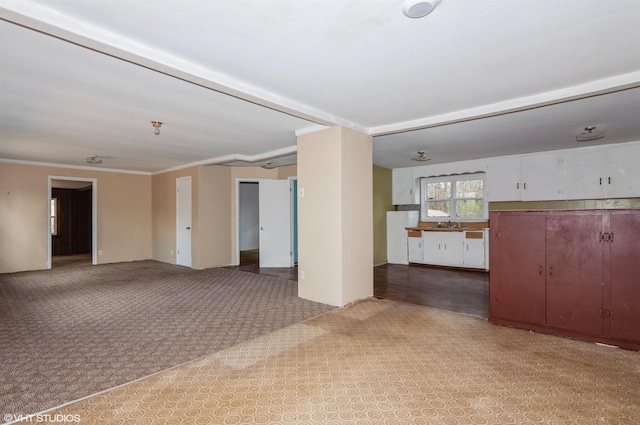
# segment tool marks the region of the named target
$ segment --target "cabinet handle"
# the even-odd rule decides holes
[[[599,179],[599,184],[602,185],[602,178]]]
[[[611,184],[611,177],[608,177],[608,184]]]
[[[552,277],[553,273],[553,269],[552,266],[549,266],[549,277]]]
[[[520,184],[518,181],[516,187],[518,189],[520,188]]]
[[[543,267],[541,263],[539,266],[539,276],[543,276]]]
[[[527,182],[523,183],[523,189],[526,190],[526,183]]]

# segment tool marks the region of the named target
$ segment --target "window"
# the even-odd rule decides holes
[[[486,214],[483,196],[484,173],[426,178],[420,178],[421,202],[421,221],[436,221],[440,218],[454,219],[459,220],[485,218]]]
[[[51,235],[57,235],[58,233],[58,198],[51,198],[50,205],[50,223]]]

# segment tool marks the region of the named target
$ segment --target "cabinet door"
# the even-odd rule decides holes
[[[394,205],[401,205],[416,204],[413,176],[413,172],[412,168],[392,169],[392,201]]]
[[[603,262],[603,244],[600,239],[600,235],[603,231],[603,218],[601,212],[563,212],[549,213],[547,219],[547,326],[576,331],[598,336],[602,335],[603,320],[601,316],[602,302]]]
[[[442,257],[441,250],[442,244],[441,233],[428,231],[423,233],[424,253],[424,262],[428,264],[440,265],[442,261]]]
[[[609,290],[611,315],[610,322],[610,336],[614,338],[636,341],[640,341],[640,251],[639,247],[640,233],[640,211],[610,211],[610,231],[613,235],[613,241],[604,245],[610,248],[610,292]]]
[[[454,233],[446,233],[442,236],[441,243],[441,260],[443,265],[452,266],[463,266],[463,254],[464,250],[463,241],[463,232],[456,232]]]
[[[423,239],[420,237],[408,237],[408,261],[414,263],[424,263],[424,255],[423,242],[422,244]]]
[[[521,162],[519,158],[509,157],[503,158],[495,158],[488,161],[487,171],[485,181],[485,192],[488,201],[515,201],[520,200],[520,180]]]
[[[465,267],[481,268],[485,268],[485,245],[484,234],[483,230],[478,232],[465,232],[463,260]]]
[[[563,198],[568,200],[577,199],[599,199],[604,197],[605,191],[605,152],[603,148],[596,149],[577,149],[564,154],[562,160],[562,174]]]
[[[490,214],[491,231],[490,229],[491,259],[490,286],[490,317],[524,323],[544,325],[545,321],[545,245],[546,231],[545,216],[541,214],[522,212],[494,212]]]
[[[605,186],[606,190],[605,195],[608,198],[617,198],[634,197],[638,196],[638,191],[640,175],[640,168],[638,165],[638,158],[640,158],[640,143],[629,143],[607,148],[606,153],[606,173]]]
[[[521,199],[526,201],[543,200],[555,200],[562,199],[562,191],[560,183],[560,178],[559,155],[555,153],[547,153],[543,154],[530,155],[522,157],[521,183]]]

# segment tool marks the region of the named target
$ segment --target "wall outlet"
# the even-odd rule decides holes
[[[99,250],[98,253],[99,256],[103,255],[103,251],[101,250]]]
[[[304,280],[305,278],[305,272],[301,270],[300,269],[298,277],[300,280]]]
[[[173,256],[174,252],[173,250],[170,250],[170,255]]]
[[[298,191],[298,196],[300,197],[304,197],[304,188],[299,188]]]

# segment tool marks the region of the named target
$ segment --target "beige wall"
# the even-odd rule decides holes
[[[97,240],[98,248],[103,254],[98,257],[98,263],[107,263],[148,259],[152,257],[151,240],[151,177],[146,175],[104,172],[90,170],[4,163],[0,163],[0,273],[46,269],[48,257],[48,176],[88,178],[96,179],[97,198]]]
[[[0,273],[30,270],[46,269],[48,257],[48,176],[91,178],[97,179],[98,209],[98,248],[102,253],[97,263],[106,263],[149,259],[176,264],[176,178],[190,176],[192,181],[192,267],[197,269],[236,264],[236,178],[253,178],[286,179],[297,174],[296,165],[267,170],[259,167],[200,166],[159,174],[154,176],[4,163],[0,163]]]
[[[237,226],[236,209],[237,179],[256,179],[265,178],[269,179],[286,178],[296,173],[297,166],[290,166],[273,169],[254,167],[202,166],[160,174],[153,176],[153,259],[169,263],[175,264],[176,230],[176,178],[190,176],[192,181],[192,267],[199,269],[237,264],[237,237],[236,230]]]
[[[372,173],[371,137],[342,127],[334,127],[298,137],[298,190],[304,190],[304,197],[299,197],[299,272],[304,272],[305,277],[298,282],[298,296],[324,303],[339,306],[371,296],[373,292]]]
[[[387,260],[387,251],[386,212],[395,210],[392,201],[392,170],[376,166],[373,166],[373,225],[374,265],[386,264]]]
[[[231,181],[232,168],[225,166],[201,166],[199,170],[198,205],[198,229],[193,242],[192,267],[200,269],[221,266],[232,265],[232,255],[231,248],[234,234],[229,224],[232,218],[231,213],[232,198]]]

